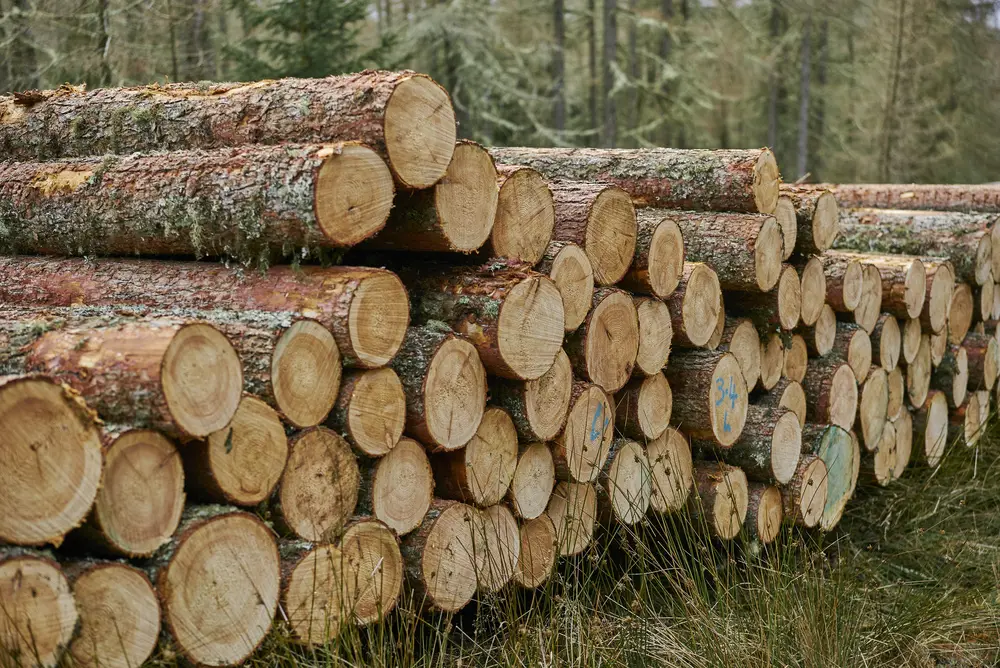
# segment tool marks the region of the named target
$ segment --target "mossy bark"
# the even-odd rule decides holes
[[[840,205],[846,208],[857,208],[868,207],[884,209],[904,209],[942,211],[1000,213],[1000,186],[987,184],[981,185],[867,184],[829,185]]]

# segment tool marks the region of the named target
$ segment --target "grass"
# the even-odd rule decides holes
[[[278,631],[247,665],[414,667],[453,666],[771,666],[833,667],[838,666],[997,666],[1000,662],[1000,428],[994,421],[976,448],[952,447],[937,469],[913,468],[887,489],[860,488],[836,532],[825,536],[788,528],[774,545],[762,550],[739,541],[723,545],[704,538],[706,531],[687,515],[647,519],[639,528],[606,528],[583,556],[562,562],[546,586],[535,592],[509,590],[479,600],[457,616],[418,615],[412,602],[404,602],[386,623],[365,629],[346,628],[329,646],[311,651],[296,646]]]

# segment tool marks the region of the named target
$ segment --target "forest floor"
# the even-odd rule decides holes
[[[411,605],[402,605],[385,624],[362,630],[350,629],[323,650],[305,651],[276,633],[248,665],[367,666],[637,666],[732,667],[775,666],[832,667],[877,666],[1000,666],[1000,426],[994,419],[977,447],[952,446],[938,468],[914,466],[888,488],[861,487],[837,531],[825,537],[788,528],[776,544],[761,552],[737,541],[727,546],[712,544],[689,516],[653,521],[632,530],[604,530],[599,540],[580,558],[563,562],[547,586],[538,592],[508,591],[483,599],[455,617],[413,614]]]

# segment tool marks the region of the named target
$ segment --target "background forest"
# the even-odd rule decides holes
[[[987,0],[0,0],[0,91],[53,87],[69,81],[94,87],[168,81],[252,79],[283,76],[320,76],[370,67],[407,67],[430,73],[454,95],[462,135],[488,144],[713,147],[774,146],[785,180],[977,182],[1000,180],[1000,1]]]

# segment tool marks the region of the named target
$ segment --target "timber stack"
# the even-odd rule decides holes
[[[158,647],[196,665],[236,665],[253,655],[275,623],[306,647],[332,642],[345,628],[379,623],[402,601],[450,614],[505,587],[536,588],[608,530],[685,512],[713,540],[770,544],[786,526],[831,531],[860,482],[888,486],[913,460],[936,466],[950,441],[974,444],[988,416],[1000,372],[998,191],[977,187],[899,192],[892,186],[783,185],[770,150],[486,148],[458,138],[451,98],[433,79],[411,72],[368,71],[325,79],[88,90],[71,87],[0,97],[0,377],[0,423],[5,464],[0,494],[0,605],[12,613],[0,627],[0,649],[21,664],[140,665]]]

